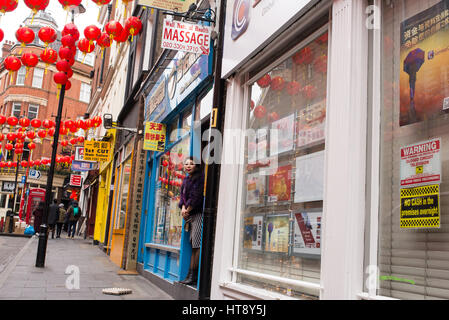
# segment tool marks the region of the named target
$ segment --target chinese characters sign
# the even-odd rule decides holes
[[[86,140],[84,143],[84,151],[83,160],[86,161],[90,161],[105,162],[109,161],[110,157],[111,151],[110,143],[105,141],[90,141]]]
[[[145,132],[143,149],[151,151],[165,151],[166,127],[164,124],[152,122],[145,122]]]

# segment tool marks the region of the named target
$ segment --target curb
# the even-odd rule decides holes
[[[21,237],[30,238],[34,236],[32,235],[18,234],[10,233],[0,233],[0,236],[18,237]]]

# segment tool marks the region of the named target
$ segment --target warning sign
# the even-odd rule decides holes
[[[166,130],[166,126],[164,124],[152,122],[145,122],[145,129],[144,142],[143,149],[151,151],[165,151]]]
[[[401,207],[400,228],[404,229],[419,228],[419,229],[426,228],[440,228],[440,206],[439,185],[429,185],[429,186],[401,189]]]
[[[431,140],[411,145],[401,148],[401,163],[400,168],[401,186],[408,186],[441,183],[441,163],[440,159],[441,147],[441,138]]]
[[[87,161],[108,162],[110,157],[111,151],[110,142],[102,141],[91,141],[85,140],[84,143],[84,150],[83,161]]]

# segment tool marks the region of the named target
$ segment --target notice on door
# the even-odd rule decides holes
[[[401,206],[400,229],[417,229],[440,228],[440,201],[439,185],[429,185],[429,186],[401,189]]]
[[[431,140],[407,146],[401,148],[400,178],[402,187],[407,186],[415,186],[427,184],[441,183],[441,162],[440,158],[441,148],[441,138]]]

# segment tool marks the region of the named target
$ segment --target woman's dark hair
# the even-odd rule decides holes
[[[193,162],[195,166],[195,171],[192,173],[191,178],[195,180],[199,177],[201,176],[202,170],[201,162],[195,157],[192,156],[188,156],[184,161],[184,163],[189,160],[193,161]]]

